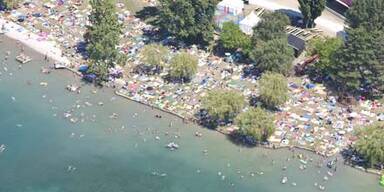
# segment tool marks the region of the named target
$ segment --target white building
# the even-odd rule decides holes
[[[238,15],[241,14],[244,8],[244,4],[243,0],[223,0],[217,5],[217,9],[222,12],[234,15]]]
[[[241,21],[240,22],[240,26],[239,26],[241,30],[242,31],[246,34],[248,35],[252,35],[253,33],[253,27],[256,26],[261,19],[255,14],[253,12],[248,15]]]
[[[242,31],[246,34],[248,35],[252,35],[253,33],[253,27],[254,27],[259,23],[261,19],[261,15],[263,14],[264,10],[263,8],[259,8],[253,11],[242,20],[240,21],[239,26]]]

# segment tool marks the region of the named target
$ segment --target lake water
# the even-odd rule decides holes
[[[337,170],[332,177],[326,174],[328,170],[324,165],[321,169],[316,166],[323,159],[311,153],[304,153],[314,160],[307,163],[307,169],[301,171],[299,159],[293,157],[293,153],[286,150],[272,151],[259,148],[246,148],[236,145],[219,133],[190,124],[183,124],[178,118],[118,97],[110,89],[98,89],[84,84],[80,94],[71,93],[64,89],[67,84],[78,82],[70,72],[55,71],[48,75],[40,73],[40,68],[48,63],[43,62],[43,57],[27,49],[27,54],[33,56],[34,61],[24,65],[20,69],[14,58],[17,51],[13,51],[6,64],[0,62],[0,145],[4,144],[6,148],[0,155],[0,192],[152,192],[195,192],[199,191],[216,192],[236,191],[243,192],[305,192],[320,191],[316,184],[325,186],[325,192],[364,192],[377,192],[384,191],[378,184],[378,178],[345,166],[339,160]],[[15,42],[4,38],[0,46],[0,60],[3,61],[5,50],[17,50]],[[78,123],[73,123],[64,117],[64,113],[71,110]],[[177,150],[171,151],[164,147],[170,142],[175,142],[181,147]],[[282,176],[288,176],[287,184],[281,184]],[[198,138],[193,134],[198,131],[204,135]],[[48,82],[48,87],[41,86],[40,82]],[[113,113],[117,113],[117,119],[111,118]],[[162,118],[154,118],[155,114],[160,114]],[[98,102],[103,102],[104,106],[99,106]],[[324,181],[324,176],[328,177],[329,181]],[[97,90],[96,94],[91,91]],[[286,170],[281,169],[286,166]]]

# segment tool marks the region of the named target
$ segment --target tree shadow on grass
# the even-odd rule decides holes
[[[259,79],[261,77],[262,71],[252,64],[247,64],[249,65],[245,65],[242,70],[242,76],[245,78],[253,77],[255,79]]]
[[[226,137],[229,141],[238,146],[244,147],[251,148],[258,146],[259,143],[253,138],[249,136],[242,135],[236,131],[235,131],[231,133],[226,135]]]
[[[199,125],[210,130],[214,130],[225,134],[226,137],[229,141],[238,146],[246,147],[251,148],[259,145],[260,144],[267,144],[265,143],[256,141],[252,136],[247,136],[240,133],[236,131],[234,131],[231,133],[225,133],[219,130],[221,126],[225,126],[229,123],[233,123],[233,121],[229,122],[220,121],[213,118],[208,114],[207,110],[203,109],[202,109],[197,112],[196,112],[194,116],[197,120],[198,125]]]
[[[150,29],[144,28],[143,31],[143,35],[148,38],[151,42],[161,42],[168,37],[168,35],[166,31],[160,27],[159,21],[159,17],[158,16],[160,12],[159,8],[154,6],[148,6],[144,8],[136,13],[135,16],[136,17],[140,19],[146,23],[153,26],[153,28],[148,28]]]
[[[344,162],[352,166],[358,166],[366,168],[370,167],[368,162],[362,155],[357,152],[357,150],[350,146],[350,147],[343,149],[340,153],[344,159]]]
[[[164,76],[163,75],[163,79],[167,82],[170,83],[181,84],[190,83],[192,79],[190,78],[183,78],[173,77],[169,74],[168,74]]]
[[[197,120],[197,123],[201,126],[211,130],[215,130],[218,126],[219,125],[218,121],[213,119],[209,114],[207,110],[203,109],[201,109],[197,111],[194,116]]]
[[[151,66],[143,64],[140,64],[132,68],[133,72],[133,73],[141,75],[156,75],[160,73],[161,72],[161,68]]]
[[[155,24],[152,22],[156,22],[156,17],[158,16],[159,12],[159,11],[158,7],[152,6],[148,6],[146,7],[145,7],[141,10],[137,12],[136,11],[135,17],[139,18],[144,21],[149,22],[151,24]]]
[[[255,95],[251,95],[249,99],[249,105],[253,107],[259,107],[264,109],[272,113],[278,112],[280,111],[278,107],[274,106],[270,106],[266,104],[262,101],[263,100],[259,98],[261,97]]]

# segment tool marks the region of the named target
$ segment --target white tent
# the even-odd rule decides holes
[[[261,18],[256,15],[254,11],[253,11],[248,15],[244,18],[244,19],[240,21],[240,28],[244,33],[248,35],[252,35],[253,31],[253,27],[257,25],[261,19]]]
[[[228,13],[233,15],[237,15],[241,14],[244,8],[244,4],[243,0],[223,0],[217,5],[217,9],[222,12]]]

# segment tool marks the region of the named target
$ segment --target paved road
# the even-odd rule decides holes
[[[315,20],[316,26],[317,28],[322,30],[326,35],[332,36],[336,36],[338,32],[343,31],[345,26],[343,18],[342,18],[337,15],[326,9],[327,10],[324,10],[321,16]],[[276,10],[283,9],[290,10],[298,12],[300,12],[298,8],[299,6],[298,1],[296,0],[253,0],[256,4],[257,5],[266,9],[271,10]]]

